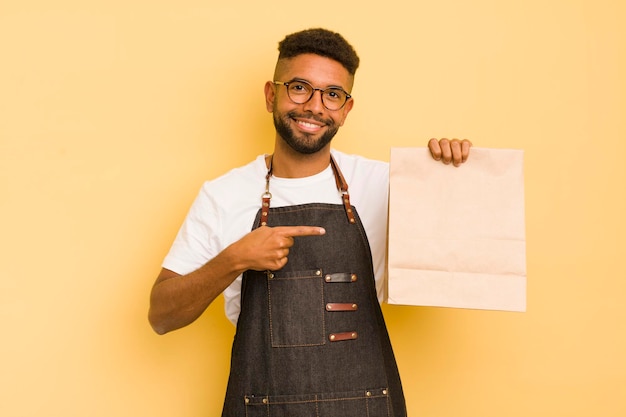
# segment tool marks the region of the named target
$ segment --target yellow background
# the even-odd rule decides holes
[[[410,415],[427,417],[626,416],[626,244],[626,51],[626,3],[616,0],[539,0],[341,1],[293,2],[289,1],[1,0],[0,15],[0,415],[15,417],[70,416],[218,416],[224,396],[233,328],[224,316],[221,298],[194,325],[162,337],[153,334],[146,320],[149,290],[179,226],[201,183],[272,149],[273,127],[263,101],[263,83],[272,76],[277,43],[286,33],[319,25],[344,33],[363,59],[354,90],[355,108],[335,141],[336,148],[387,161],[391,146],[424,146],[429,137],[464,137],[483,147],[525,149],[528,277],[528,312],[513,313],[391,306],[383,306],[404,382]]]

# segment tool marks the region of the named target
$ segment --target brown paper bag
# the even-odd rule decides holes
[[[472,148],[469,160],[458,169],[433,160],[427,148],[392,148],[390,164],[390,207],[389,220],[387,302],[392,304],[514,311],[526,311],[526,270],[523,169],[523,151],[517,150]]]

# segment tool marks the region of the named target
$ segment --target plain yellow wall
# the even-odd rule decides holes
[[[278,41],[289,32],[319,25],[342,32],[356,47],[362,60],[354,91],[356,106],[334,144],[339,149],[387,161],[391,146],[423,146],[430,137],[467,137],[480,147],[513,148],[525,150],[528,280],[528,311],[523,313],[384,306],[406,391],[410,415],[423,417],[626,416],[626,249],[626,28],[626,6],[622,0],[462,0],[368,2],[323,0],[314,3],[196,0],[160,1],[1,0],[0,15],[0,415],[15,417],[70,416],[218,416],[224,396],[233,328],[225,318],[221,299],[194,325],[162,337],[153,334],[146,320],[149,290],[179,226],[201,183],[272,149],[273,130],[263,102],[263,83],[271,77]]]

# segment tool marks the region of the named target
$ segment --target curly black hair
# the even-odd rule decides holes
[[[291,58],[302,54],[311,53],[333,59],[343,65],[350,74],[354,76],[359,65],[360,60],[352,46],[338,33],[326,29],[318,28],[308,29],[287,35],[279,44],[278,48],[279,52],[279,60],[285,58]]]

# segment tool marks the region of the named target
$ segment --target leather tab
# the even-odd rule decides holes
[[[327,303],[326,306],[326,311],[336,311],[340,312],[345,311],[355,311],[358,309],[358,305],[355,303]]]
[[[336,273],[334,274],[326,274],[324,278],[326,283],[348,283],[355,282],[357,279],[357,275],[352,273]]]
[[[269,212],[270,202],[271,195],[267,196],[268,195],[264,195],[262,198],[262,206],[260,222],[260,226],[266,226],[267,224],[268,216]]]
[[[351,332],[333,333],[329,334],[329,340],[332,342],[351,340],[353,340],[357,339],[358,335],[356,331]]]
[[[266,175],[266,185],[264,194],[262,196],[262,204],[261,211],[260,226],[267,226],[268,219],[270,206],[270,201],[272,197],[271,193],[269,191],[269,184],[272,173],[273,154],[269,160],[269,164],[268,171]]]

